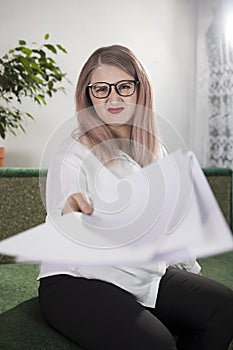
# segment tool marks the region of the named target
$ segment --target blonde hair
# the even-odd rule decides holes
[[[75,95],[76,101],[76,108],[78,123],[78,128],[72,135],[81,143],[85,145],[92,150],[97,157],[105,164],[109,161],[114,160],[119,154],[119,143],[115,136],[108,126],[103,123],[94,110],[87,87],[90,82],[91,76],[95,69],[102,65],[113,65],[121,69],[139,81],[137,88],[137,104],[133,117],[131,137],[127,145],[121,145],[122,150],[127,152],[136,162],[142,166],[149,164],[156,158],[157,148],[157,141],[155,123],[153,109],[153,103],[152,90],[150,82],[146,72],[142,65],[131,50],[121,45],[114,45],[103,47],[96,50],[89,58],[82,69],[77,83]]]

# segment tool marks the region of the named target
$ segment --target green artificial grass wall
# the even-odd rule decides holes
[[[0,177],[3,178],[20,178],[35,177],[39,178],[39,176],[45,177],[47,174],[47,169],[31,168],[6,168],[8,167],[4,168],[5,167],[1,168],[0,169]]]
[[[46,212],[40,190],[38,176],[15,177],[11,176],[7,177],[3,176],[3,177],[0,176],[0,209],[1,216],[0,225],[0,240],[8,237],[38,225],[45,221]],[[11,257],[0,255],[0,263],[9,263],[15,260]],[[45,178],[41,178],[41,185],[45,186]],[[0,172],[0,175],[7,173]]]
[[[233,229],[233,208],[232,204],[233,200],[233,190],[232,169],[206,168],[203,171],[213,192],[221,210],[227,221],[232,231]]]

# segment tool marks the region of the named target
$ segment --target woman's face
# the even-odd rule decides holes
[[[92,74],[90,82],[93,86],[89,90],[90,97],[95,110],[100,119],[111,128],[115,130],[119,127],[128,126],[127,123],[130,123],[134,113],[137,101],[137,84],[134,91],[133,83],[127,81],[135,81],[135,77],[130,75],[118,67],[111,65],[103,65],[96,68]],[[115,86],[111,86],[110,94],[106,97],[100,98],[95,97],[94,95],[102,97],[106,95],[106,91],[110,88],[106,85],[100,84],[95,84],[98,82],[106,82],[110,84],[115,84],[120,82],[117,87],[120,93],[124,95],[131,94],[130,96],[122,96],[117,93]]]

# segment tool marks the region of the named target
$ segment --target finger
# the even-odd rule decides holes
[[[80,211],[84,213],[85,214],[91,215],[93,212],[93,207],[91,198],[89,194],[85,193],[79,193],[72,196],[73,201],[72,204],[75,211]]]
[[[77,202],[73,197],[73,195],[68,198],[62,211],[62,215],[75,211],[80,211],[80,210],[79,206]]]
[[[93,207],[93,200],[91,196],[88,192],[84,192],[83,194],[82,192],[82,196],[83,196],[85,201],[92,207]]]

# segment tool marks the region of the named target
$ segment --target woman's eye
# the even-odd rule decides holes
[[[94,91],[97,93],[103,93],[109,90],[108,89],[106,86],[96,86],[98,87],[94,87]]]
[[[131,92],[134,88],[134,84],[133,84],[129,82],[124,82],[118,85],[118,90],[122,92]]]
[[[120,90],[127,90],[131,88],[130,84],[121,84],[119,87]]]

